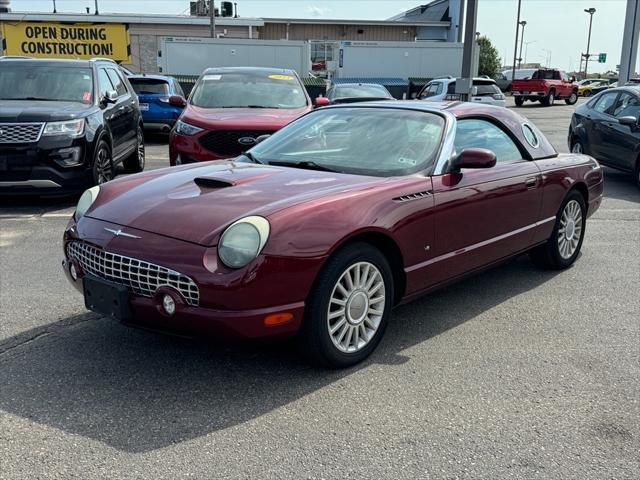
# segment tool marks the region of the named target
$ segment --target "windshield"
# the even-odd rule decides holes
[[[152,94],[169,95],[169,86],[167,82],[162,80],[144,79],[134,79],[128,78],[136,94]]]
[[[275,74],[263,71],[253,72],[214,73],[202,75],[195,88],[191,101],[194,106],[205,108],[240,108],[244,107],[293,109],[307,106],[307,100],[303,91],[303,87],[294,75],[284,74]]]
[[[20,61],[10,63],[0,62],[0,100],[41,100],[79,102],[87,104],[93,102],[93,81],[92,70],[88,68],[44,65],[26,65]]]
[[[321,168],[339,172],[387,177],[411,174],[424,169],[433,163],[439,148],[445,123],[444,118],[434,113],[396,109],[371,107],[356,108],[333,108],[316,110],[285,127],[251,150],[254,157],[264,163],[314,165]]]
[[[385,98],[391,97],[389,93],[384,87],[376,85],[359,85],[357,86],[336,86],[332,91],[330,98],[334,99],[339,98],[358,98],[362,97]]]

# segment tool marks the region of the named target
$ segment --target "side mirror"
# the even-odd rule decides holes
[[[169,97],[169,104],[176,107],[183,108],[187,105],[187,103],[185,99],[181,96],[177,95],[174,95]]]
[[[573,76],[570,76],[569,78],[569,82],[574,83],[576,80],[577,79]]]
[[[330,104],[330,100],[326,97],[322,97],[320,96],[316,98],[315,97],[314,103],[315,107],[320,107],[327,106]]]
[[[638,125],[639,119],[633,116],[623,116],[618,119],[619,124],[623,125],[634,126]]]
[[[471,96],[477,96],[478,92],[478,88],[477,86],[473,86],[471,90]]]
[[[103,98],[103,102],[108,104],[112,104],[116,103],[118,96],[117,91],[113,90],[108,90],[105,94]]]
[[[254,145],[256,145],[262,142],[271,136],[271,134],[264,134],[255,138],[255,142]]]
[[[494,153],[488,149],[478,148],[468,148],[462,150],[453,160],[451,164],[451,171],[458,171],[464,168],[474,169],[485,168],[490,168],[496,166],[496,157]]]

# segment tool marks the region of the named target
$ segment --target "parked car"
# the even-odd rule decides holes
[[[516,106],[522,106],[525,101],[539,101],[545,106],[553,105],[556,99],[564,99],[566,104],[571,105],[575,104],[578,99],[578,86],[573,77],[570,77],[563,71],[555,69],[538,69],[530,79],[514,80],[512,88]]]
[[[144,125],[145,129],[166,133],[170,132],[183,110],[183,107],[170,103],[170,96],[178,96],[184,99],[184,93],[178,81],[174,77],[155,75],[132,75],[127,78],[138,96],[140,110],[144,121]]]
[[[578,95],[581,96],[588,97],[607,89],[610,87],[609,81],[606,79],[586,79],[578,82]]]
[[[512,82],[513,70],[509,69],[510,70],[505,70],[497,75],[494,79],[501,91],[506,92],[510,92],[512,88]],[[535,69],[515,69],[515,78],[518,79],[530,78],[532,74],[537,70]]]
[[[105,183],[114,177],[114,167],[121,162],[128,171],[138,172],[143,170],[145,162],[144,138],[142,132],[143,122],[139,111],[137,96],[115,62],[101,59],[84,61],[73,60],[5,59],[0,62],[0,193],[9,194],[29,193],[50,194],[81,192],[89,186]]]
[[[177,165],[202,161],[235,157],[255,145],[259,137],[273,133],[313,108],[313,104],[299,78],[293,70],[247,67],[210,68],[204,72],[195,85],[188,102],[183,101],[184,111],[170,135],[170,165]],[[328,104],[328,100],[324,97],[318,100],[319,104]]]
[[[604,165],[634,174],[635,182],[640,186],[640,86],[627,86],[607,90],[599,94],[586,103],[577,107],[572,118],[568,135],[568,143],[572,152],[591,155]]]
[[[127,323],[192,335],[206,332],[252,338],[296,335],[303,353],[319,364],[343,368],[361,361],[375,349],[385,330],[393,306],[527,250],[538,265],[557,269],[568,268],[579,256],[587,219],[601,204],[604,177],[598,163],[586,154],[558,154],[535,125],[510,109],[467,103],[441,104],[388,101],[328,106],[303,116],[235,159],[148,172],[95,187],[84,193],[64,234],[64,266],[69,280],[84,296],[87,308]]]
[[[334,84],[327,90],[327,97],[332,104],[345,103],[351,103],[367,101],[391,99],[394,98],[388,90],[382,85],[370,83],[346,83],[344,84]]]
[[[454,77],[443,78],[435,79],[426,84],[418,94],[417,99],[430,102],[455,101],[460,99],[460,95],[456,94],[455,90],[456,82]],[[494,80],[489,78],[479,77],[473,79],[472,92],[470,102],[487,104],[504,107],[506,104],[506,99]]]

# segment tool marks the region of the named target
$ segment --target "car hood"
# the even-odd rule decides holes
[[[122,178],[103,185],[96,201],[85,216],[206,246],[215,245],[220,234],[228,225],[241,218],[250,215],[261,215],[266,217],[277,211],[305,202],[347,191],[351,194],[383,183],[388,180],[383,178],[226,161],[216,161],[202,164],[168,168]]]
[[[0,122],[43,122],[69,120],[80,117],[84,117],[95,106],[74,102],[42,101],[10,100],[2,100],[0,103]]]
[[[202,108],[189,105],[183,114],[182,121],[207,129],[219,130],[223,129],[262,130],[278,130],[292,121],[311,110],[310,106],[297,109],[271,109],[249,108]]]

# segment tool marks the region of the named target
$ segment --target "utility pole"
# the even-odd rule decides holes
[[[524,42],[525,46],[524,61],[525,65],[526,64],[528,49],[528,45],[532,43],[536,43],[536,40],[534,40],[532,41]]]
[[[210,0],[210,9],[209,7],[210,13],[210,37],[212,38],[216,38],[216,34],[215,15],[215,9],[214,0]]]
[[[95,13],[93,14],[98,15],[99,15],[98,0],[95,0]]]
[[[53,13],[57,13],[56,2],[56,0],[53,0]]]
[[[625,24],[623,32],[623,39],[620,64],[619,79],[618,85],[623,85],[632,77],[633,77],[638,56],[638,46],[640,42],[640,0],[627,0],[627,5],[625,17]]]
[[[478,4],[479,0],[467,0],[466,17],[464,28],[464,39],[463,56],[461,74],[461,78],[456,79],[455,93],[460,95],[463,101],[467,100],[471,92],[473,83],[475,60],[475,53],[477,49],[476,32],[477,16]]]
[[[549,68],[551,64],[551,50],[543,49],[542,50],[546,53],[545,57],[546,61],[546,67]]]
[[[527,23],[526,21],[523,21],[519,22],[522,27],[521,37],[520,44],[520,52],[518,60],[518,68],[521,68],[522,59],[522,48],[523,44],[524,34],[525,27]]]
[[[587,77],[588,63],[590,55],[590,41],[592,25],[593,15],[596,11],[596,8],[590,8],[588,9],[584,9],[584,12],[589,13],[590,17],[589,26],[588,37],[587,50],[585,55],[584,76],[585,80]]]
[[[512,74],[511,81],[515,80],[516,63],[517,53],[518,39],[520,22],[521,0],[518,0],[517,18],[516,29],[515,42],[513,59]]]

